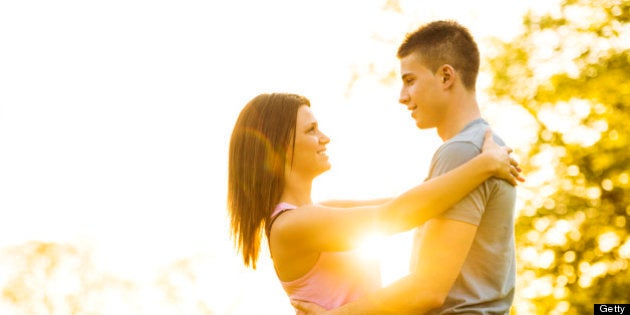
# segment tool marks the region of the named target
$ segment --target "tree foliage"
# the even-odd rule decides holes
[[[212,257],[201,255],[182,258],[160,269],[154,280],[146,282],[135,279],[124,278],[101,269],[94,263],[92,250],[84,245],[32,241],[0,250],[0,270],[5,270],[6,276],[0,273],[0,314],[30,315],[35,314],[69,314],[73,315],[94,314],[156,314],[155,309],[161,314],[215,314],[223,307],[225,312],[229,312],[233,307],[234,301],[221,301],[221,290],[232,293],[236,289],[224,288],[225,284],[216,281],[224,270],[217,267]]]
[[[83,250],[73,245],[67,244],[32,241],[5,249],[0,252],[0,267],[10,272],[9,277],[0,278],[0,313],[19,314],[99,314],[119,311],[119,309],[113,309],[109,306],[133,294],[136,288],[134,284],[130,282],[100,271],[93,264],[90,251]]]
[[[508,101],[523,108],[537,124],[535,142],[522,154],[521,165],[525,168],[528,182],[519,188],[522,198],[517,222],[518,288],[514,312],[518,314],[591,314],[594,303],[630,303],[630,226],[628,220],[630,213],[630,143],[628,122],[630,118],[630,3],[626,0],[564,0],[557,8],[545,14],[529,13],[523,19],[523,33],[508,42],[495,41],[493,55],[487,60],[493,81],[488,93],[500,102]],[[224,285],[213,280],[221,277],[199,266],[212,266],[209,262],[197,257],[183,259],[162,270],[156,281],[157,292],[141,288],[130,281],[112,276],[95,267],[88,251],[72,245],[38,242],[31,242],[0,251],[0,265],[7,275],[0,278],[0,312],[9,311],[14,314],[97,314],[117,303],[137,314],[141,309],[137,301],[141,295],[159,296],[168,303],[156,306],[172,305],[172,311],[214,314],[220,302],[197,294],[225,290]],[[397,73],[387,65],[371,63],[365,67],[358,67],[348,89],[359,79],[378,77],[383,85],[392,85]],[[402,19],[405,15],[399,0],[387,0],[383,9]],[[382,43],[388,52],[398,44],[398,39]],[[197,278],[199,273],[207,274],[204,279]]]
[[[593,313],[593,303],[630,303],[630,277],[628,271],[630,256],[630,227],[627,221],[630,210],[630,140],[628,136],[630,113],[630,1],[606,1],[566,0],[556,9],[540,16],[531,11],[524,17],[524,32],[508,44],[497,42],[498,51],[489,61],[494,80],[490,91],[497,99],[508,100],[523,107],[537,123],[537,141],[525,155],[522,162],[533,184],[527,188],[517,227],[519,297],[514,311],[519,314],[582,314]]]

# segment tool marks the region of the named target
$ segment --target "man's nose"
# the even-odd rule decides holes
[[[399,103],[403,105],[408,106],[409,102],[409,97],[405,90],[401,90],[399,97]]]

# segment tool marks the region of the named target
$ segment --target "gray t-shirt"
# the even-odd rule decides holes
[[[478,226],[472,246],[461,270],[443,305],[427,314],[508,314],[514,297],[516,263],[515,258],[514,225],[516,188],[502,180],[491,178],[477,188],[453,207],[442,214],[441,218],[460,221]],[[428,179],[450,171],[481,153],[485,130],[490,126],[481,118],[471,122],[457,135],[443,144],[434,154]],[[420,259],[416,248],[422,227],[416,233],[413,259]],[[500,146],[505,144],[495,134],[494,139]],[[412,260],[412,269],[416,266]]]

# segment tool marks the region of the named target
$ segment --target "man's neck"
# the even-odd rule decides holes
[[[445,117],[444,121],[436,127],[439,136],[444,142],[455,136],[460,132],[471,122],[482,117],[474,95],[467,98],[460,101],[457,106],[452,106],[450,112]]]

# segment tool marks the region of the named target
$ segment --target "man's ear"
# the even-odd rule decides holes
[[[442,84],[444,88],[449,88],[453,85],[455,81],[456,75],[454,68],[450,65],[449,64],[445,64],[440,67],[439,74],[441,75],[442,79]]]

